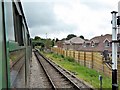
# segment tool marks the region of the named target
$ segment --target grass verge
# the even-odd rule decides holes
[[[112,83],[112,79],[111,78],[106,76],[102,73],[100,73],[95,70],[82,66],[74,61],[74,59],[70,57],[65,57],[62,55],[60,55],[52,53],[44,53],[42,52],[46,57],[51,59],[58,64],[64,68],[71,72],[79,78],[90,84],[95,88],[99,88],[100,86],[99,82],[100,84],[100,82],[98,78],[99,78],[99,75],[102,75],[103,78],[102,85],[103,88],[113,88],[111,87]],[[119,88],[119,90],[120,90],[120,86]],[[118,84],[120,85],[120,83]]]

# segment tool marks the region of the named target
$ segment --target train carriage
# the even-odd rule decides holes
[[[28,86],[29,78],[29,69],[30,65],[29,64],[31,57],[31,42],[30,35],[28,29],[28,28],[24,14],[22,6],[23,5],[19,2],[15,2],[15,0],[3,0],[5,1],[1,0],[0,3],[0,39],[0,51],[1,49],[0,56],[0,89],[5,88],[25,88]]]

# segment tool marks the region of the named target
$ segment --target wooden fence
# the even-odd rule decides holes
[[[112,70],[109,68],[107,66],[104,62],[103,64],[103,59],[101,53],[99,52],[90,52],[78,51],[68,50],[64,50],[60,48],[52,48],[51,50],[56,53],[64,55],[66,57],[67,56],[72,57],[76,60],[75,61],[84,66],[90,68],[94,69],[99,72],[101,72],[110,77],[112,76]],[[118,78],[120,82],[120,61],[118,61]]]

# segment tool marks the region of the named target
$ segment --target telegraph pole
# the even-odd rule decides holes
[[[118,90],[117,77],[117,42],[118,44],[117,35],[117,17],[116,16],[117,12],[115,11],[113,11],[111,12],[112,16],[112,90]]]
[[[46,34],[46,41],[47,39],[47,32]]]

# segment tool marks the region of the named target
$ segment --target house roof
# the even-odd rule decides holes
[[[84,41],[84,43],[92,43],[89,41]]]
[[[99,40],[94,40],[96,39],[92,40],[89,42],[92,43],[90,42],[99,43]]]
[[[90,41],[94,41],[94,43],[98,44],[94,47],[89,46],[87,47],[81,47],[77,50],[91,51],[102,51],[107,50],[111,52],[112,50],[112,48],[110,47],[105,47],[105,45],[103,41],[107,38],[111,43],[112,39],[112,35],[108,34],[104,35],[103,37],[103,35],[94,37],[95,38],[90,39]]]
[[[69,40],[67,40],[66,39],[65,44],[71,44],[69,43],[74,44],[80,44],[84,43],[85,40],[78,37],[74,37]]]

